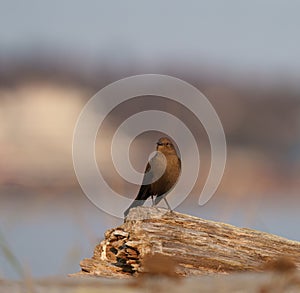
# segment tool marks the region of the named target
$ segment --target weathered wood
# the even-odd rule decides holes
[[[230,225],[206,220],[174,212],[168,212],[164,209],[143,207],[132,208],[124,224],[105,233],[105,239],[96,247],[92,258],[81,261],[82,274],[111,277],[118,277],[122,278],[148,271],[159,271],[159,267],[169,267],[170,271],[174,270],[178,275],[183,276],[215,274],[225,274],[236,271],[261,271],[267,268],[267,264],[272,267],[272,262],[281,257],[288,259],[287,264],[300,270],[300,243],[267,233],[245,228],[240,228]],[[168,256],[177,263],[176,269],[163,259],[159,259],[156,269],[150,268],[151,258],[144,262],[148,255],[155,255]],[[281,263],[277,261],[276,266],[281,267]],[[282,267],[285,271],[284,264]]]

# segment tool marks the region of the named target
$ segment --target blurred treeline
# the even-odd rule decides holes
[[[68,188],[78,187],[72,165],[72,136],[77,117],[86,101],[101,88],[116,80],[135,74],[149,73],[146,67],[130,62],[119,68],[114,62],[111,66],[110,60],[97,60],[93,63],[73,57],[51,57],[37,54],[30,57],[26,56],[0,58],[0,182],[2,186],[18,185],[35,187],[42,186]],[[222,122],[226,136],[228,148],[228,159],[226,172],[221,187],[221,191],[233,194],[255,193],[260,194],[285,192],[289,194],[297,193],[299,186],[298,174],[300,169],[300,88],[290,87],[283,74],[271,76],[248,74],[230,74],[223,68],[206,64],[191,68],[183,63],[166,62],[158,67],[156,73],[171,75],[182,79],[195,86],[206,95],[216,110]]]

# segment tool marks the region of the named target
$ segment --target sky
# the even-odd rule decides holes
[[[300,75],[300,37],[299,33],[300,21],[299,15],[300,7],[300,1],[291,0],[287,1],[269,0],[241,1],[237,0],[215,1],[142,1],[138,0],[118,1],[100,1],[92,0],[88,1],[60,0],[45,1],[35,0],[2,0],[0,6],[0,55],[11,54],[22,54],[36,48],[40,48],[49,52],[59,51],[67,54],[85,56],[89,58],[107,57],[112,59],[116,62],[126,62],[127,58],[150,65],[167,59],[187,62],[192,66],[203,60],[209,63],[239,68],[258,68],[262,71],[271,72],[278,70],[282,70]]]

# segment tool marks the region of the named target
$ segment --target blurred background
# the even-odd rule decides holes
[[[107,229],[120,224],[124,221],[106,214],[94,206],[82,192],[76,178],[72,163],[72,136],[77,118],[84,104],[100,89],[112,82],[131,75],[149,73],[167,74],[187,81],[204,93],[219,115],[226,135],[228,151],[226,170],[219,189],[212,199],[203,207],[197,205],[199,193],[195,191],[175,210],[209,219],[257,229],[300,241],[299,190],[300,150],[300,74],[299,1],[252,1],[247,3],[236,1],[82,1],[61,0],[43,1],[31,0],[25,1],[5,0],[0,2],[0,278],[19,279],[24,272],[34,277],[60,276],[79,271],[79,260],[92,255],[94,247]],[[148,154],[139,152],[143,146],[151,153],[158,133],[143,134],[136,141],[133,151],[137,169],[143,170]],[[125,186],[116,175],[109,161],[100,165],[117,190],[129,192],[134,197],[139,186]],[[204,133],[199,138],[203,163],[202,176],[197,184],[202,189],[210,159],[209,143]],[[134,111],[135,103],[131,103],[114,112],[106,124],[108,130],[113,129],[120,119],[120,113]],[[160,104],[152,96],[137,104],[136,113],[145,105]],[[102,136],[97,139],[109,146],[108,137]],[[162,103],[162,107],[167,111],[169,106]]]

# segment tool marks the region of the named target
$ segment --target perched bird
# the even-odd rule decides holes
[[[156,149],[157,153],[148,163],[146,167],[142,184],[138,193],[134,201],[124,213],[125,218],[126,217],[130,209],[144,204],[145,201],[151,196],[153,205],[157,205],[163,198],[171,211],[171,209],[165,197],[177,181],[180,174],[181,168],[181,161],[177,154],[173,144],[169,138],[164,137],[159,139]],[[153,196],[156,196],[155,201],[153,201]]]

